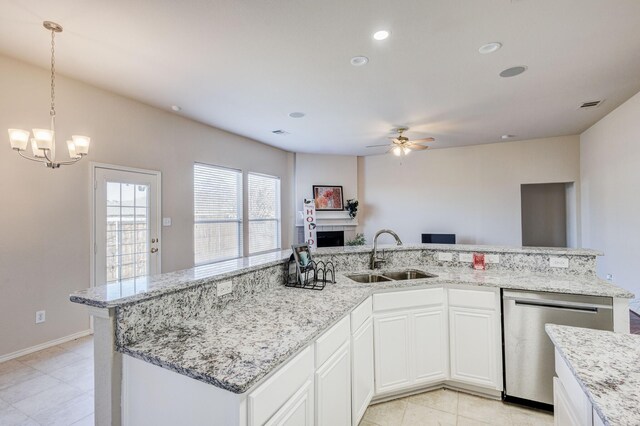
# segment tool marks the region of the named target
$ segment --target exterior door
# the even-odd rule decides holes
[[[160,273],[160,229],[159,222],[160,200],[160,172],[128,169],[106,166],[94,166],[94,268],[93,285],[100,285],[143,277]]]

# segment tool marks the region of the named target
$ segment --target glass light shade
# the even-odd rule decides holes
[[[404,155],[408,155],[411,151],[411,149],[407,147],[403,147],[403,150],[402,148]]]
[[[77,154],[75,145],[73,141],[71,140],[67,140],[67,145],[69,153],[70,158],[72,159],[76,159],[82,157],[78,154]]]
[[[40,158],[44,158],[45,157],[43,153],[38,147],[37,142],[35,138],[31,138],[31,146],[34,157]]]
[[[54,135],[54,131],[47,129],[33,129],[33,134],[37,144],[39,150],[45,149],[50,150],[52,147]]]
[[[8,130],[10,142],[12,149],[22,151],[26,150],[27,145],[29,141],[30,134],[28,131],[19,129],[10,129]]]
[[[89,151],[90,141],[90,137],[78,135],[73,135],[72,137],[75,148],[76,154],[81,155],[87,155]]]
[[[401,156],[402,154],[402,149],[398,146],[397,146],[393,148],[392,151],[395,156]]]

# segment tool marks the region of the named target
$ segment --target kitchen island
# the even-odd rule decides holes
[[[246,424],[246,397],[272,378],[282,367],[298,356],[373,295],[403,291],[432,291],[446,316],[446,297],[459,288],[478,289],[493,292],[491,296],[493,325],[499,317],[499,289],[513,289],[606,296],[614,299],[614,324],[617,331],[628,331],[627,303],[632,294],[595,276],[595,258],[598,253],[588,250],[421,245],[386,248],[387,270],[410,268],[427,271],[437,277],[414,280],[357,284],[344,274],[367,270],[371,248],[320,249],[313,256],[334,262],[338,271],[336,282],[319,291],[283,287],[285,265],[291,253],[287,251],[147,278],[141,281],[117,283],[72,294],[71,301],[88,305],[96,318],[96,395],[101,392],[111,404],[96,408],[97,422],[118,424],[122,416],[120,388],[123,377],[121,369],[122,356],[150,364],[213,387],[239,406],[238,423]],[[473,271],[465,255],[475,252],[493,255],[486,271]],[[500,391],[501,359],[491,363],[492,379],[486,393],[494,396]],[[217,296],[217,284],[232,280],[233,293]],[[567,259],[567,268],[551,268],[551,257]],[[425,383],[445,383],[440,375]],[[491,330],[491,336],[499,335],[499,329]],[[410,389],[415,389],[419,381],[414,381]]]
[[[548,324],[546,330],[556,348],[556,369],[558,376],[555,392],[555,400],[562,399],[566,394],[566,406],[556,411],[557,415],[564,415],[567,419],[565,424],[595,424],[630,426],[640,424],[640,336],[606,331]]]

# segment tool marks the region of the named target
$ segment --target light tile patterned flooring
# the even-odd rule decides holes
[[[89,336],[56,346],[12,360],[0,363],[0,425],[5,426],[57,425],[64,426],[72,425],[76,426],[93,425],[94,398],[93,389],[93,338]]]
[[[370,406],[366,412],[359,426],[407,426],[456,425],[461,426],[484,425],[516,425],[520,426],[547,425],[553,425],[553,415],[546,412],[535,410],[450,390],[441,389]]]
[[[81,426],[94,424],[93,406],[93,337],[86,337],[0,364],[0,426],[41,425]],[[367,410],[360,426],[450,425],[553,425],[553,417],[549,414],[449,390],[441,389],[384,403],[373,405]]]

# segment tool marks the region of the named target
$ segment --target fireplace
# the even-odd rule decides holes
[[[337,247],[344,246],[344,231],[317,231],[317,247]]]

